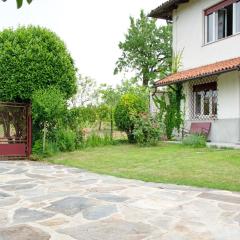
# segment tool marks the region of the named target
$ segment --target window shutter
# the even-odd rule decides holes
[[[223,8],[239,1],[240,1],[240,0],[226,0],[224,1],[223,1],[205,10],[205,16],[206,16]]]

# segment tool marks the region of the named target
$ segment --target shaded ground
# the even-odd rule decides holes
[[[235,191],[240,191],[240,150],[223,149],[195,148],[188,147],[177,144],[165,144],[163,143],[156,147],[141,148],[134,145],[125,145],[109,146],[87,149],[70,153],[62,153],[50,158],[46,159],[46,161],[59,164],[63,164],[67,166],[77,167],[98,173],[111,175],[121,177],[135,179],[152,182],[170,183],[193,186],[212,188]]]
[[[196,240],[240,240],[240,193],[202,189],[180,186],[162,184],[146,183],[139,181],[122,179],[90,173],[78,169],[32,162],[0,162],[0,240],[7,240],[87,240],[170,240]]]

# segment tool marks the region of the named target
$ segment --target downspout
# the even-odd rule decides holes
[[[239,106],[239,112],[238,116],[239,120],[238,118],[239,126],[238,140],[238,144],[240,144],[240,65],[237,70],[238,70],[237,73],[238,80],[239,86],[239,104],[238,102]]]
[[[156,95],[157,91],[158,88],[156,84],[154,83],[152,88],[150,89],[149,96],[150,100],[149,98],[149,110],[151,115],[153,116],[152,108],[152,104],[155,104],[153,99]],[[155,90],[152,92],[151,89]]]

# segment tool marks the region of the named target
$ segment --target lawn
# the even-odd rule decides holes
[[[142,148],[132,145],[123,145],[109,146],[94,148],[68,153],[62,153],[46,159],[45,160],[52,163],[76,167],[98,173],[112,175],[125,178],[137,179],[149,182],[153,182],[170,183],[220,189],[225,189],[235,191],[240,191],[240,151],[236,150],[222,149],[223,150],[203,148],[197,149],[175,144],[162,144],[156,147]]]

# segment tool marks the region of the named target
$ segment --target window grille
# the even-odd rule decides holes
[[[189,96],[188,95],[189,103],[189,114],[190,120],[213,120],[217,119],[218,111],[218,100],[217,77],[213,76],[214,77],[209,77],[197,80],[190,81],[189,84],[188,92]]]

